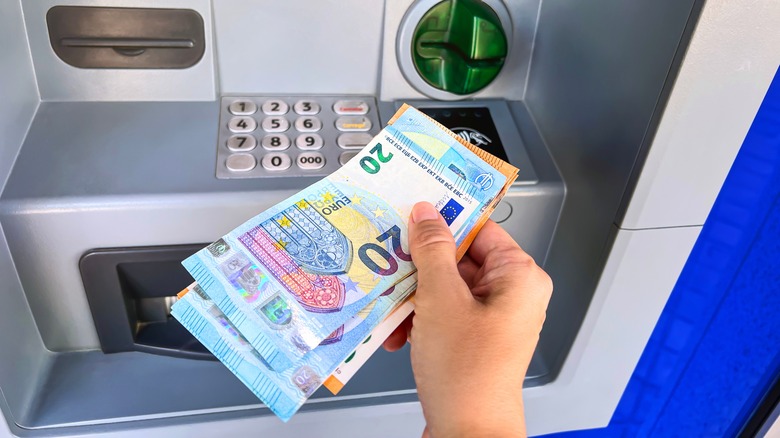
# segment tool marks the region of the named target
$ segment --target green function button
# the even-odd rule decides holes
[[[434,87],[454,94],[465,95],[475,93],[490,84],[499,73],[503,65],[508,51],[507,39],[499,18],[489,6],[480,0],[445,0],[431,8],[421,19],[414,32],[412,47],[413,61],[417,71],[425,81]]]

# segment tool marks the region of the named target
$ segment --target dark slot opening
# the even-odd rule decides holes
[[[192,282],[192,278],[182,265],[181,261],[205,245],[161,247],[101,249],[91,251],[84,255],[80,263],[82,277],[103,352],[110,353],[128,351],[144,351],[152,353],[201,359],[214,359],[212,355],[176,320],[170,314],[171,307],[176,300],[176,294]]]

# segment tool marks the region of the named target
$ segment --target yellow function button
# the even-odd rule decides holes
[[[337,129],[340,131],[349,132],[363,132],[371,130],[372,125],[371,121],[367,117],[361,116],[342,116],[337,119],[335,124]]]

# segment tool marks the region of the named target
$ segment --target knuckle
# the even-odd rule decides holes
[[[541,267],[534,265],[533,269],[529,276],[529,279],[537,296],[545,303],[549,302],[553,289],[553,282],[551,278]]]
[[[522,268],[533,268],[537,267],[535,260],[528,254],[522,250],[518,249],[513,252],[513,256],[512,261],[518,266]]]
[[[542,280],[544,287],[544,289],[547,293],[547,297],[551,296],[554,289],[554,285],[553,281],[549,275],[543,270],[540,267],[539,271],[540,270],[542,276]]]
[[[501,249],[498,255],[503,259],[504,263],[516,269],[523,270],[531,269],[537,267],[535,260],[527,253],[518,247],[513,246]]]

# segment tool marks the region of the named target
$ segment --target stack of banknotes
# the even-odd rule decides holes
[[[425,200],[435,205],[452,231],[461,257],[517,175],[516,168],[470,144],[414,108],[404,104],[387,126],[356,156],[336,172],[251,219],[182,262],[196,281],[180,293],[171,313],[282,420],[287,421],[322,384],[336,394],[414,308],[412,296],[416,286],[416,270],[408,249],[407,221],[414,204]]]

